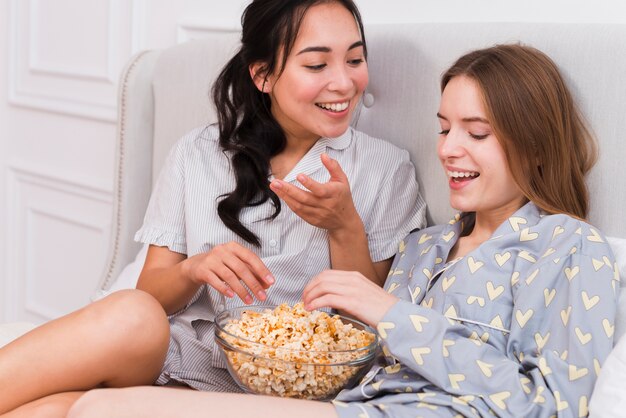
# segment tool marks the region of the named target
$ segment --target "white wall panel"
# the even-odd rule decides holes
[[[102,2],[67,0],[44,1],[40,0],[30,0],[27,38],[28,68],[30,72],[70,78],[83,78],[110,83],[114,81],[116,32],[111,26],[116,23],[119,12],[114,9],[115,3],[110,1]]]
[[[226,34],[234,32],[238,32],[241,30],[240,26],[232,24],[228,24],[228,22],[212,22],[184,21],[177,24],[177,43],[181,43],[196,39],[200,39],[204,37],[209,33],[224,33]]]
[[[139,33],[133,30],[133,17],[140,18],[139,7],[126,0],[11,0],[11,15],[9,99],[11,103],[61,113],[110,121],[114,121],[116,117],[116,87],[118,74],[135,47],[140,47]]]
[[[2,303],[6,320],[26,320],[39,323],[61,316],[86,304],[94,293],[98,278],[102,271],[110,223],[111,193],[94,186],[60,178],[37,168],[27,167],[22,164],[12,164],[8,173],[8,218],[7,233],[8,251],[6,277],[7,292]]]

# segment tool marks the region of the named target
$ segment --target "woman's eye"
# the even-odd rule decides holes
[[[327,64],[320,64],[318,65],[305,65],[305,69],[306,68],[313,71],[318,71],[323,69],[326,65]]]
[[[447,129],[443,129],[439,132],[437,133],[440,135],[447,135],[449,133],[449,129],[445,130]]]
[[[350,65],[357,66],[363,63],[365,61],[361,58],[356,59],[350,60],[348,62]]]
[[[477,134],[469,133],[470,137],[477,140],[482,140],[488,137],[490,135],[488,134]]]

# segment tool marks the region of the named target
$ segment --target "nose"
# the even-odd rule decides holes
[[[329,90],[334,91],[341,93],[347,93],[353,88],[354,84],[351,74],[350,69],[342,65],[341,66],[337,66],[336,70],[332,72],[331,78],[328,85]]]
[[[461,133],[457,130],[451,129],[446,135],[440,134],[438,142],[438,154],[441,159],[457,158],[462,156],[465,151],[463,146]]]

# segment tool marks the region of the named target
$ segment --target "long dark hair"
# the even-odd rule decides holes
[[[263,62],[262,74],[280,76],[297,36],[302,21],[307,10],[316,4],[338,2],[353,14],[359,28],[365,48],[362,22],[358,9],[352,0],[254,0],[246,8],[241,18],[242,27],[241,48],[224,67],[212,88],[212,96],[217,110],[219,130],[219,143],[224,152],[232,153],[232,166],[235,175],[236,187],[232,192],[221,196],[218,205],[218,215],[225,225],[248,243],[260,247],[260,239],[238,219],[244,207],[261,205],[270,199],[275,209],[269,219],[277,218],[281,210],[280,199],[269,189],[270,159],[286,147],[286,135],[272,115],[270,97],[256,87],[249,72],[250,64]],[[280,64],[277,58],[283,54]]]
[[[471,52],[458,59],[442,77],[441,86],[442,93],[450,79],[459,76],[467,76],[478,84],[482,93],[486,112],[494,132],[506,154],[508,164],[515,182],[527,198],[548,213],[564,213],[582,219],[586,218],[589,208],[589,196],[585,178],[597,159],[597,144],[591,131],[576,104],[556,64],[544,53],[532,47],[518,44],[505,44]]]

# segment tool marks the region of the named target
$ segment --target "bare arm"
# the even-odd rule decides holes
[[[184,307],[200,287],[200,283],[195,283],[184,276],[182,268],[182,262],[187,259],[186,255],[174,252],[165,247],[161,247],[150,245],[148,251],[145,263],[142,270],[137,283],[137,289],[145,291],[155,297],[161,304],[168,315],[173,313]]]
[[[231,298],[237,295],[247,304],[252,304],[254,296],[263,302],[266,298],[265,290],[274,283],[274,279],[267,268],[256,254],[234,242],[216,246],[208,252],[195,255],[189,258],[185,255],[174,252],[165,247],[150,246],[144,266],[139,278],[137,288],[148,292],[160,302],[168,315],[176,312],[185,306],[204,283],[211,286],[227,297]],[[241,282],[245,284],[252,293],[251,295]]]
[[[392,258],[378,262],[373,262],[371,258],[366,235],[360,218],[356,214],[358,222],[358,228],[354,228],[354,231],[329,231],[331,260],[332,269],[337,270],[352,271],[356,271],[362,274],[373,282],[382,287],[389,271],[392,262]]]

